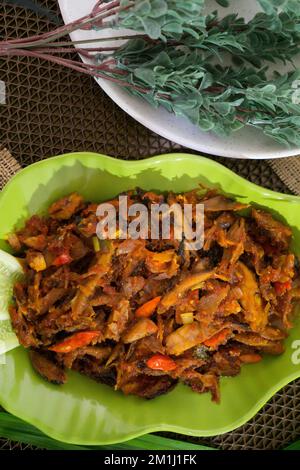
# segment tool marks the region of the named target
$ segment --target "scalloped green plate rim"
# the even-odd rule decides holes
[[[286,352],[280,357],[267,357],[259,364],[245,366],[238,377],[221,379],[221,405],[212,403],[208,394],[198,395],[182,384],[178,386],[170,393],[149,401],[130,396],[125,396],[104,385],[99,384],[74,372],[69,373],[68,384],[59,387],[45,382],[32,370],[26,350],[20,347],[6,354],[6,365],[0,365],[0,403],[7,411],[32,424],[54,439],[78,445],[107,445],[125,441],[151,432],[167,431],[194,436],[209,436],[221,434],[237,428],[253,417],[266,402],[282,387],[300,376],[300,362],[294,342],[300,340],[300,323],[298,319],[286,343]],[[157,156],[137,161],[125,161],[94,153],[80,152],[55,157],[38,162],[22,170],[10,180],[0,196],[0,248],[10,251],[4,237],[15,228],[21,226],[26,218],[35,213],[43,213],[53,200],[76,190],[89,200],[102,201],[112,197],[125,190],[138,186],[145,189],[185,191],[195,188],[199,182],[218,188],[244,202],[251,202],[260,207],[267,208],[280,219],[285,221],[293,228],[293,249],[300,256],[300,198],[274,192],[250,183],[214,161],[203,157],[181,153]]]

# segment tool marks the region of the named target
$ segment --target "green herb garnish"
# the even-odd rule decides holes
[[[300,2],[296,0],[257,0],[262,10],[247,23],[244,18],[232,13],[222,18],[217,6],[226,7],[231,3],[226,0],[103,0],[98,1],[90,14],[52,32],[31,38],[19,40],[0,41],[0,55],[13,55],[37,57],[110,81],[127,88],[129,92],[140,97],[156,107],[161,106],[178,116],[184,116],[203,131],[210,131],[222,136],[229,136],[234,132],[246,126],[257,128],[281,144],[300,146],[300,73],[292,62],[300,51]],[[81,28],[105,29],[109,27],[117,30],[128,28],[136,31],[137,35],[133,38],[127,34],[118,36],[119,39],[128,39],[126,45],[107,46],[107,39],[99,39],[99,47],[87,47],[89,40],[82,43],[61,40],[65,34]],[[69,59],[59,54],[76,51],[91,59],[92,64],[82,63]],[[290,64],[291,72],[281,75],[277,72],[270,74],[269,67],[276,68],[276,63]],[[205,7],[211,6],[217,10],[207,15]]]

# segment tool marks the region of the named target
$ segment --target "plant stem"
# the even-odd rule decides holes
[[[91,44],[99,42],[101,43],[107,41],[122,41],[127,40],[130,38],[135,38],[133,39],[140,38],[145,39],[145,36],[141,34],[139,36],[138,34],[129,37],[128,35],[124,36],[120,36],[103,38],[102,37],[91,39],[72,41],[71,40],[67,41],[57,41],[53,43],[51,43],[51,47],[61,47],[74,45],[79,44]],[[21,44],[22,48],[27,47],[25,48],[35,47],[35,45],[31,46],[27,44],[25,45]],[[46,47],[49,45],[47,44],[43,44],[38,47]],[[14,48],[18,47],[17,45],[13,45],[15,46]],[[0,40],[0,44],[1,46],[1,42]]]
[[[28,57],[37,58],[49,61],[49,62],[64,66],[81,73],[84,73],[91,76],[96,78],[100,78],[108,80],[121,86],[126,88],[130,88],[134,90],[144,94],[149,93],[149,89],[134,85],[109,75],[108,75],[103,72],[112,72],[112,69],[107,66],[112,62],[108,61],[103,63],[99,65],[88,64],[69,59],[54,56],[45,53],[23,49],[10,49],[1,51],[1,55],[12,56]],[[114,69],[113,72],[120,75],[124,75],[125,71]]]
[[[102,1],[96,4],[97,7],[91,13],[68,24],[60,27],[50,32],[39,35],[21,39],[14,39],[7,41],[1,41],[0,45],[15,48],[13,47],[20,43],[23,47],[29,47],[44,46],[44,45],[61,38],[79,29],[84,29],[86,26],[90,29],[92,25],[97,24],[97,26],[103,26],[103,21],[109,17],[117,14],[121,11],[129,9],[134,3],[130,3],[127,7],[120,8],[120,0],[115,0],[102,6],[101,5]]]

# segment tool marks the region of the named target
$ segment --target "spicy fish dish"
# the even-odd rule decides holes
[[[8,237],[8,241],[23,264],[25,275],[14,287],[14,303],[10,309],[12,325],[20,343],[27,349],[34,369],[47,380],[58,385],[67,381],[67,370],[71,369],[125,393],[151,399],[169,391],[180,381],[197,393],[210,392],[214,401],[220,401],[219,381],[222,376],[236,376],[244,365],[261,361],[265,355],[278,355],[284,353],[284,341],[292,327],[293,308],[300,295],[298,262],[290,248],[292,230],[267,212],[230,199],[214,190],[196,191],[181,194],[148,192],[137,189],[126,193],[128,204],[139,203],[151,208],[152,204],[204,204],[204,243],[200,249],[188,249],[184,238],[180,241],[174,236],[175,220],[171,221],[170,239],[124,239],[120,238],[100,241],[96,234],[99,217],[97,213],[98,204],[87,202],[76,192],[51,204],[47,216],[33,215],[26,223],[24,227]],[[109,201],[119,212],[119,198]]]

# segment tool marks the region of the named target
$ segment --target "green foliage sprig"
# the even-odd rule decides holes
[[[278,14],[279,11],[284,11],[290,13],[295,13],[296,15],[300,15],[300,5],[298,0],[258,0],[259,3],[265,12],[269,15],[274,15]]]
[[[124,87],[130,92],[146,100],[153,106],[162,106],[179,116],[183,116],[205,131],[212,131],[220,135],[227,135],[247,125],[260,129],[267,135],[286,145],[300,145],[300,92],[300,74],[296,69],[284,75],[275,72],[271,77],[268,67],[272,63],[276,65],[279,61],[293,66],[297,55],[300,51],[300,0],[257,0],[262,10],[248,22],[238,15],[230,14],[222,17],[218,10],[208,14],[205,7],[209,6],[211,11],[221,6],[226,8],[231,2],[226,0],[99,0],[89,14],[55,30],[35,37],[0,41],[0,55],[36,57],[97,77],[104,78]],[[100,37],[98,46],[88,47],[89,40],[75,43],[63,39],[65,35],[79,29],[103,29],[112,27],[116,30],[124,29],[117,39],[128,39],[126,46],[120,47],[119,43],[111,45]],[[90,61],[84,63],[60,55],[78,52]],[[136,32],[135,39],[123,32],[125,27]]]
[[[234,59],[239,59],[241,62],[246,61],[259,68],[261,67],[264,60],[275,63],[278,59],[284,63],[292,60],[300,51],[300,18],[294,14],[288,14],[284,12],[278,14],[275,19],[271,16],[264,13],[258,13],[250,22],[246,23],[244,19],[235,14],[228,15],[222,19],[218,19],[218,12],[206,16],[205,29],[199,32],[198,38],[190,37],[183,38],[182,42],[189,47],[202,49],[213,52],[220,58],[223,51],[231,53]]]
[[[261,129],[265,134],[284,144],[300,145],[300,105],[293,102],[294,89],[293,84],[300,79],[300,70],[283,75],[276,73],[272,79],[267,78],[266,69],[257,70],[253,67],[234,68],[229,66],[213,65],[202,51],[189,49],[182,46],[173,47],[162,43],[153,46],[143,39],[134,39],[115,54],[117,73],[113,69],[106,74],[116,77],[131,85],[130,92],[146,100],[154,107],[162,106],[176,115],[185,117],[205,131],[212,131],[221,136],[228,136],[233,132],[248,125]]]
[[[198,38],[198,31],[200,27],[205,27],[205,16],[201,15],[204,5],[204,0],[141,0],[135,1],[133,6],[128,10],[125,8],[133,2],[130,0],[121,0],[120,5],[123,10],[119,13],[117,23],[118,27],[131,29],[137,31],[144,31],[146,35],[153,39],[163,39],[178,38],[185,34],[193,37]]]

